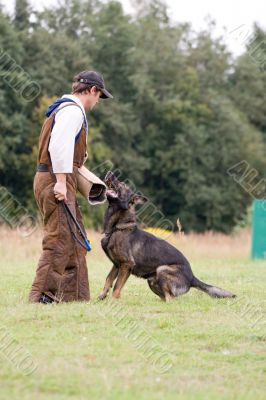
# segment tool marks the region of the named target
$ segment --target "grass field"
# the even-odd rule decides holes
[[[87,257],[90,279],[92,299],[90,303],[61,304],[56,306],[32,305],[27,304],[27,297],[34,275],[41,247],[41,232],[36,232],[28,238],[21,238],[14,232],[2,229],[0,233],[0,310],[1,314],[0,337],[0,399],[24,400],[113,399],[117,400],[168,399],[250,399],[255,400],[266,399],[266,350],[265,277],[266,263],[261,261],[254,262],[249,259],[250,237],[248,232],[244,231],[233,237],[211,234],[182,236],[172,236],[169,240],[184,252],[191,262],[195,275],[205,281],[225,288],[237,294],[239,298],[231,300],[215,300],[194,289],[184,296],[170,303],[164,303],[149,290],[146,281],[131,277],[123,290],[121,299],[111,303],[107,301],[100,303],[96,300],[111,264],[100,249],[100,234],[89,232],[93,250]]]

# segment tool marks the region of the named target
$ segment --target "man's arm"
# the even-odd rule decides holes
[[[73,173],[73,160],[75,144],[75,138],[82,126],[83,120],[83,115],[81,110],[75,106],[70,106],[59,110],[55,118],[55,124],[51,133],[51,137],[48,150],[50,154],[53,171],[55,174],[57,182],[54,187],[54,191],[56,199],[61,200],[67,200],[66,173]]]

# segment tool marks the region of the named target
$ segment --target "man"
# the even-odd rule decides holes
[[[72,222],[68,217],[64,202],[66,203],[84,231],[81,214],[76,199],[78,168],[82,166],[86,159],[87,135],[87,122],[85,112],[92,109],[99,102],[99,98],[114,98],[106,89],[103,78],[100,74],[94,71],[83,71],[74,77],[71,95],[65,95],[53,103],[48,109],[39,140],[38,164],[33,186],[35,198],[43,218],[44,226],[43,251],[39,261],[36,274],[29,297],[29,302],[51,303],[65,301],[88,301],[90,297],[88,275],[86,261],[86,250],[82,246]]]

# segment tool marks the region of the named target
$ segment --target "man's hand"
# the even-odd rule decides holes
[[[66,178],[66,174],[55,174],[57,182],[56,183],[54,187],[54,190],[55,198],[60,201],[65,200],[67,200],[67,193]]]

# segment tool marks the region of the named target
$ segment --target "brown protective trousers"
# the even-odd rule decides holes
[[[39,144],[39,152],[38,163],[47,163],[49,166],[49,172],[36,172],[33,185],[34,195],[43,219],[44,229],[44,235],[42,243],[43,250],[38,265],[35,278],[30,292],[29,299],[30,303],[39,302],[42,293],[47,295],[57,302],[82,301],[88,301],[90,296],[86,256],[87,250],[80,245],[74,238],[70,230],[82,241],[75,225],[67,214],[63,206],[62,202],[58,202],[55,198],[53,189],[56,182],[56,178],[52,171],[48,150],[49,139],[54,115],[45,121],[41,134]],[[81,142],[75,148],[73,173],[67,173],[67,199],[66,203],[76,218],[81,227],[84,229],[82,218],[76,198],[77,186],[77,176],[78,168],[82,163],[86,149],[86,136],[86,132],[82,132]]]

